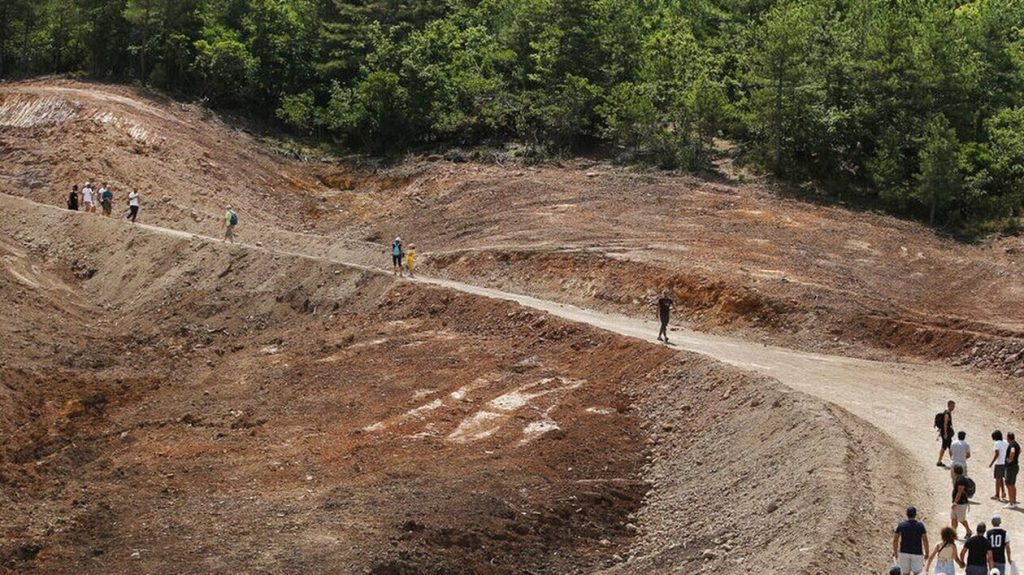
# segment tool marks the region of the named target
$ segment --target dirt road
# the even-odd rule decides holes
[[[991,453],[989,435],[994,428],[1019,430],[1020,419],[1012,408],[992,401],[1000,397],[994,384],[949,367],[935,365],[872,361],[794,351],[726,337],[708,335],[679,328],[672,332],[673,346],[703,354],[732,365],[766,374],[789,387],[838,405],[890,436],[914,458],[891,473],[910,479],[920,486],[915,501],[894,504],[915,503],[922,511],[923,517],[933,534],[949,520],[949,471],[934,467],[939,444],[931,427],[932,416],[951,398],[957,401],[958,407],[954,417],[956,428],[967,431],[974,453],[970,465],[978,484],[977,505],[971,508],[969,522],[988,521],[993,513],[1004,511],[998,503],[988,499],[993,490],[990,473],[985,468]],[[576,322],[587,324],[625,336],[654,342],[657,326],[653,321],[597,312],[526,296],[451,281],[420,277],[415,281],[486,297],[508,300]],[[268,251],[282,255],[317,259],[383,273],[388,271],[336,259],[323,258],[261,246],[239,243],[238,248]],[[1024,533],[1024,516],[1014,512],[1004,512],[1004,524],[1013,533]],[[156,233],[218,242],[213,238],[155,226],[141,226]],[[6,211],[29,201],[4,195],[0,199],[0,205]],[[892,523],[898,517],[877,518],[884,523]],[[879,556],[884,558],[885,550],[879,549]]]

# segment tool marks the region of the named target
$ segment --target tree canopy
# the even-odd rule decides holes
[[[944,226],[965,226],[979,222],[1013,222],[1024,210],[1024,0],[922,0],[914,3],[875,0],[7,0],[0,4],[0,78],[78,72],[97,79],[140,82],[186,98],[202,98],[215,107],[245,108],[321,139],[374,153],[391,153],[421,146],[460,146],[512,142],[567,153],[600,146],[632,159],[671,168],[701,169],[711,161],[714,137],[726,137],[742,146],[750,160],[785,179],[820,182],[822,188]]]

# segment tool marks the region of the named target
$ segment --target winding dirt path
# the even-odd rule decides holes
[[[995,491],[987,465],[991,455],[990,431],[996,429],[1024,431],[1011,406],[997,403],[1001,396],[994,382],[951,367],[934,364],[882,362],[790,350],[733,338],[699,333],[683,328],[674,328],[672,345],[679,349],[699,353],[731,365],[769,375],[790,388],[840,406],[883,432],[913,457],[892,474],[908,478],[919,487],[912,503],[918,506],[935,540],[938,528],[949,523],[950,481],[948,470],[935,467],[939,445],[931,424],[934,414],[943,408],[947,399],[956,399],[955,427],[966,431],[974,452],[969,467],[978,484],[977,505],[972,506],[968,518],[972,525],[989,519],[993,513],[1000,513],[1012,537],[1024,536],[1024,512],[1005,511],[1000,503],[988,499]],[[411,281],[491,298],[509,300],[552,315],[659,345],[654,339],[659,326],[653,321],[599,312],[522,295],[446,280],[419,276]],[[344,259],[326,258],[237,242],[235,249],[256,250],[341,264],[372,273],[390,274],[386,268],[361,265]],[[0,209],[6,218],[25,208],[66,211],[0,193]],[[219,243],[219,239],[141,223],[136,227],[159,234]],[[884,523],[896,522],[899,516],[877,518]]]

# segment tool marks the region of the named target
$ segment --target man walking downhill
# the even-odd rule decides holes
[[[992,529],[987,530],[985,534],[991,550],[993,564],[992,568],[998,570],[1000,575],[1007,575],[1007,566],[1012,562],[1011,552],[1007,532],[1001,528],[1001,517],[997,515],[991,518]]]
[[[977,535],[968,537],[961,551],[960,560],[966,562],[965,575],[989,575],[989,567],[992,563],[992,555],[988,540],[985,536],[986,526],[983,522],[977,525]]]
[[[1008,444],[1006,459],[1005,483],[1008,494],[1009,502],[1003,507],[1015,510],[1018,506],[1016,495],[1016,481],[1019,470],[1019,461],[1021,453],[1021,448],[1015,439],[1015,434],[1011,432],[1007,434]]]
[[[947,402],[947,408],[942,415],[942,425],[939,429],[939,437],[941,441],[941,447],[939,456],[937,466],[944,467],[943,458],[947,450],[950,446],[952,442],[954,434],[952,419],[952,413],[955,408],[955,402],[951,400]]]
[[[953,466],[960,465],[963,470],[963,474],[967,477],[968,473],[967,459],[971,457],[970,445],[966,440],[966,434],[963,430],[957,433],[957,440],[951,443],[949,450]],[[955,477],[951,470],[951,477],[955,482]]]
[[[234,243],[234,230],[238,222],[238,215],[229,204],[226,208],[226,210],[224,222],[225,230],[223,241],[227,242]]]
[[[916,519],[917,511],[915,506],[909,506],[906,511],[907,519],[898,524],[894,531],[892,543],[894,560],[896,560],[902,575],[916,575],[924,572],[924,553],[929,548],[925,525]]]
[[[657,305],[660,322],[660,330],[658,336],[658,340],[667,344],[669,341],[667,334],[667,329],[670,318],[671,309],[674,309],[674,302],[669,296],[669,292],[667,289],[662,291],[661,297],[657,300]]]
[[[967,479],[964,475],[963,468],[958,465],[953,465],[954,481],[952,494],[951,517],[951,526],[954,530],[958,530],[958,525],[961,524],[966,528],[966,537],[971,537],[972,533],[967,522],[968,499],[967,488]]]
[[[995,494],[991,499],[1001,501],[1005,501],[1006,491],[1004,483],[1006,458],[1008,446],[1008,442],[1003,439],[1003,434],[999,429],[992,433],[993,444],[994,450],[992,459],[989,464],[989,467],[994,469],[993,473],[995,481]]]

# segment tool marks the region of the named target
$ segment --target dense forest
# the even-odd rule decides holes
[[[706,168],[716,136],[738,143],[748,161],[793,182],[816,182],[816,188],[956,229],[1010,226],[1024,210],[1024,0],[496,0],[1,0],[0,5],[0,77],[15,78],[48,73],[78,73],[101,80],[138,82],[186,98],[201,98],[213,107],[251,110],[321,140],[380,154],[426,147],[520,144],[527,150],[563,153],[601,149],[626,160],[684,169]]]

